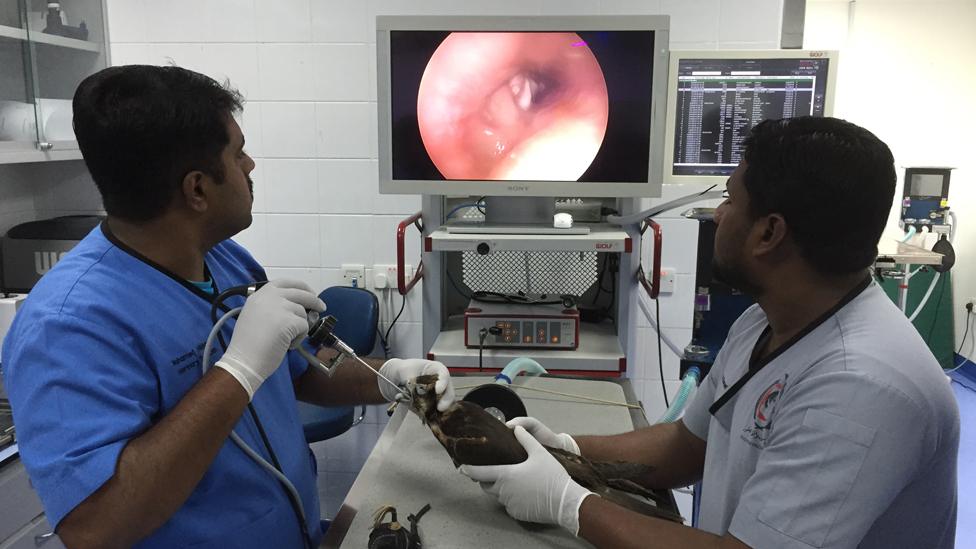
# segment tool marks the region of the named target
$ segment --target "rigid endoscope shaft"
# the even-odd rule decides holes
[[[333,346],[336,350],[345,355],[354,359],[372,372],[381,379],[394,388],[402,395],[404,400],[410,400],[410,393],[379,372],[379,370],[372,367],[361,358],[344,342],[338,338],[334,338],[335,340]]]

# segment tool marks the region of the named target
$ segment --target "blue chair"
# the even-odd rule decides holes
[[[335,335],[350,346],[359,356],[367,356],[373,349],[376,337],[379,314],[378,300],[374,294],[365,289],[341,286],[335,286],[326,289],[318,295],[327,305],[326,313],[335,317],[337,321],[334,331]],[[355,410],[353,406],[325,407],[299,402],[298,409],[307,442],[311,443],[329,439],[342,434],[352,427],[362,422],[366,411],[365,405],[362,406],[359,417],[355,417]],[[361,367],[351,363],[344,363],[338,368]]]

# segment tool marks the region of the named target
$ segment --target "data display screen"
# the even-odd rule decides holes
[[[742,143],[753,126],[765,119],[789,118],[808,115],[824,116],[829,58],[679,59],[678,66],[676,97],[672,175],[728,176],[741,161]]]

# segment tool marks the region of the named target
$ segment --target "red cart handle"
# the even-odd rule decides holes
[[[406,283],[405,270],[405,233],[408,226],[412,225],[416,227],[423,237],[423,225],[421,220],[422,212],[418,212],[400,222],[397,229],[397,285],[399,294],[405,296],[416,284],[423,277],[423,260],[421,259],[413,277],[408,284]]]
[[[647,279],[641,262],[639,262],[637,273],[637,278],[651,299],[657,299],[659,295],[660,291],[661,262],[662,234],[661,227],[649,217],[641,222],[640,234],[643,235],[648,227],[652,228],[654,237],[654,246],[651,283]]]

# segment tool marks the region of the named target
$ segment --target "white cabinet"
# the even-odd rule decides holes
[[[77,86],[84,78],[108,65],[108,43],[105,25],[105,10],[102,0],[74,0],[60,4],[39,0],[0,0],[0,164],[75,159],[81,158],[72,128],[71,100]]]

